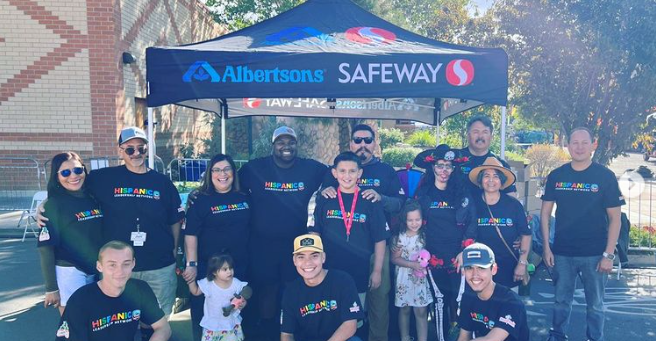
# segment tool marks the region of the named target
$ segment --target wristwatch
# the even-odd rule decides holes
[[[197,261],[190,261],[186,263],[186,266],[189,267],[197,267]]]
[[[602,256],[605,258],[609,259],[609,260],[613,261],[615,258],[616,257],[614,253],[612,254],[606,253],[608,252],[603,252]]]

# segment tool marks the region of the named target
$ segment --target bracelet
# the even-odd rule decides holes
[[[521,260],[521,259],[517,262],[520,264],[524,265],[528,265],[528,261],[524,260]]]
[[[48,294],[53,294],[59,292],[59,290],[53,290],[55,291],[46,292],[46,296]]]

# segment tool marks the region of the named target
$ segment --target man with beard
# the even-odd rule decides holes
[[[254,296],[251,300],[253,309],[259,314],[260,325],[257,329],[268,338],[275,339],[280,337],[279,314],[280,310],[279,293],[282,285],[298,276],[292,261],[289,256],[292,252],[294,238],[307,232],[308,204],[313,194],[320,186],[327,169],[326,166],[314,160],[297,157],[297,135],[293,129],[283,126],[274,131],[272,139],[272,155],[251,160],[240,169],[238,173],[241,189],[251,196],[252,210],[250,248],[250,258],[258,261],[250,269],[250,281],[253,287]],[[250,331],[247,324],[246,333]]]
[[[495,155],[489,150],[493,135],[493,125],[491,121],[487,116],[478,115],[472,117],[467,124],[467,132],[468,146],[461,149],[460,153],[461,157],[465,157],[469,160],[460,164],[460,168],[463,174],[466,178],[471,170],[480,165],[489,157],[495,157],[500,160],[504,167],[510,169],[509,164]],[[472,183],[466,180],[466,183],[472,195],[477,195],[481,193],[481,189]],[[503,193],[516,195],[517,190],[514,184],[502,191]]]
[[[141,128],[129,127],[122,130],[118,139],[118,153],[125,164],[121,166],[103,168],[89,173],[85,183],[87,190],[99,203],[104,214],[103,229],[104,240],[118,240],[133,246],[136,263],[131,277],[147,282],[152,289],[162,310],[168,316],[172,311],[177,283],[175,271],[175,258],[181,223],[184,213],[178,191],[169,178],[163,174],[146,167],[146,160],[148,141],[145,133]],[[141,331],[146,339],[153,333]],[[40,226],[47,219],[39,215]]]
[[[381,202],[389,225],[391,225],[391,217],[399,211],[405,201],[406,197],[396,172],[392,166],[383,162],[372,154],[377,146],[374,130],[367,124],[359,124],[352,128],[351,139],[349,145],[350,151],[359,156],[362,163],[362,175],[358,181],[358,185],[361,189],[361,197],[374,202]],[[367,293],[365,307],[368,312],[369,326],[369,341],[388,341],[389,313],[389,293],[391,286],[389,268],[389,250],[385,255],[382,272],[382,280],[379,287],[371,290]],[[333,198],[337,196],[336,189],[337,181],[329,172],[324,180],[324,189],[321,194],[326,198]]]

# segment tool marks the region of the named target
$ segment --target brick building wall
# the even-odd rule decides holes
[[[176,45],[209,39],[225,33],[211,18],[209,12],[196,0],[0,0],[0,157],[28,157],[37,159],[42,165],[56,153],[65,150],[79,151],[84,157],[97,156],[115,156],[117,132],[127,125],[143,126],[146,117],[145,102],[145,48],[154,45]],[[202,123],[200,112],[171,106],[156,110],[158,154],[170,157],[184,144],[209,136],[209,128]],[[124,65],[121,59],[122,52],[129,52],[136,58],[136,63]]]

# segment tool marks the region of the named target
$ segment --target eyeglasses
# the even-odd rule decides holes
[[[353,137],[352,140],[355,144],[360,144],[363,140],[366,144],[370,144],[374,141],[373,137]]]
[[[233,169],[230,167],[226,167],[222,169],[220,168],[212,168],[211,171],[213,173],[222,173],[227,174],[232,173]]]
[[[147,149],[147,147],[145,146],[139,146],[135,148],[136,147],[128,146],[130,147],[122,148],[121,148],[126,154],[130,156],[134,154],[137,151],[142,155],[146,153]]]
[[[455,167],[452,165],[440,164],[436,164],[435,163],[434,168],[438,170],[442,170],[453,171]]]
[[[65,178],[70,176],[73,173],[77,175],[81,175],[84,171],[84,167],[75,167],[71,169],[64,169],[57,172],[59,174],[63,177]]]

